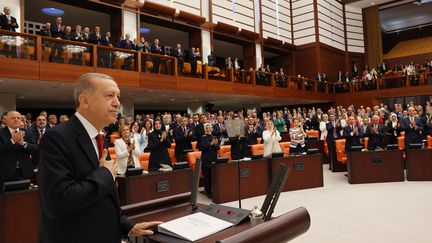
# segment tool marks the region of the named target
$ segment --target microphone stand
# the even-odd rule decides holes
[[[238,178],[238,201],[240,210],[242,208],[241,203],[241,195],[240,191],[241,189],[240,190],[241,186],[240,185],[241,181],[240,183],[241,178],[240,165],[240,160],[237,161]]]

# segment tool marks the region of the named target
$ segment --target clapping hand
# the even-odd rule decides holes
[[[25,132],[21,131],[19,131],[12,134],[12,140],[15,142],[13,143],[17,143],[21,145],[24,145],[24,140]]]

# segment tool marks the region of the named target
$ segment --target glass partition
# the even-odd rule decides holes
[[[271,80],[272,74],[267,72],[256,71],[256,85],[269,86],[271,86]]]
[[[141,72],[146,73],[150,73],[170,75],[175,75],[175,71],[178,67],[174,66],[176,65],[175,57],[163,55],[158,55],[144,52],[140,52],[141,58]],[[195,74],[198,76],[202,76],[202,65],[199,61]],[[184,63],[184,68],[189,63]]]
[[[122,70],[137,71],[137,62],[138,52],[123,49],[106,47],[104,46],[97,46],[97,66],[101,68],[118,69]]]
[[[92,66],[93,54],[93,45],[85,43],[52,38],[42,37],[42,61],[69,64],[87,66]]]
[[[32,60],[36,60],[36,50],[35,46],[36,36],[29,35],[12,32],[6,31],[0,31],[0,56]]]
[[[277,88],[278,87],[283,88],[287,88],[288,83],[289,79],[289,77],[285,75],[275,74],[274,77],[275,83]]]

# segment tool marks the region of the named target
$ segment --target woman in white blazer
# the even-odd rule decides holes
[[[324,140],[324,139],[327,135],[327,130],[326,125],[328,121],[328,115],[323,113],[322,118],[324,120],[320,121],[319,127],[321,135],[320,136],[320,140]]]
[[[281,148],[280,147],[279,142],[281,139],[280,132],[275,129],[273,121],[269,120],[266,124],[266,130],[262,133],[262,138],[264,142],[264,152],[263,156],[266,157],[271,157],[274,152],[281,152]]]
[[[117,172],[116,173],[121,175],[125,173],[128,167],[141,167],[138,157],[140,153],[139,147],[135,139],[131,138],[131,134],[128,125],[123,125],[119,130],[120,138],[115,140],[114,144],[116,155]]]

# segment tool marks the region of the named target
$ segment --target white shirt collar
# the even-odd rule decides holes
[[[12,135],[15,131],[19,131],[19,128],[15,129],[13,129],[9,127],[8,128],[9,130]]]
[[[80,114],[81,113],[76,112],[75,114],[76,116],[82,124],[87,132],[91,139],[95,138],[98,134],[99,132],[85,117]]]

